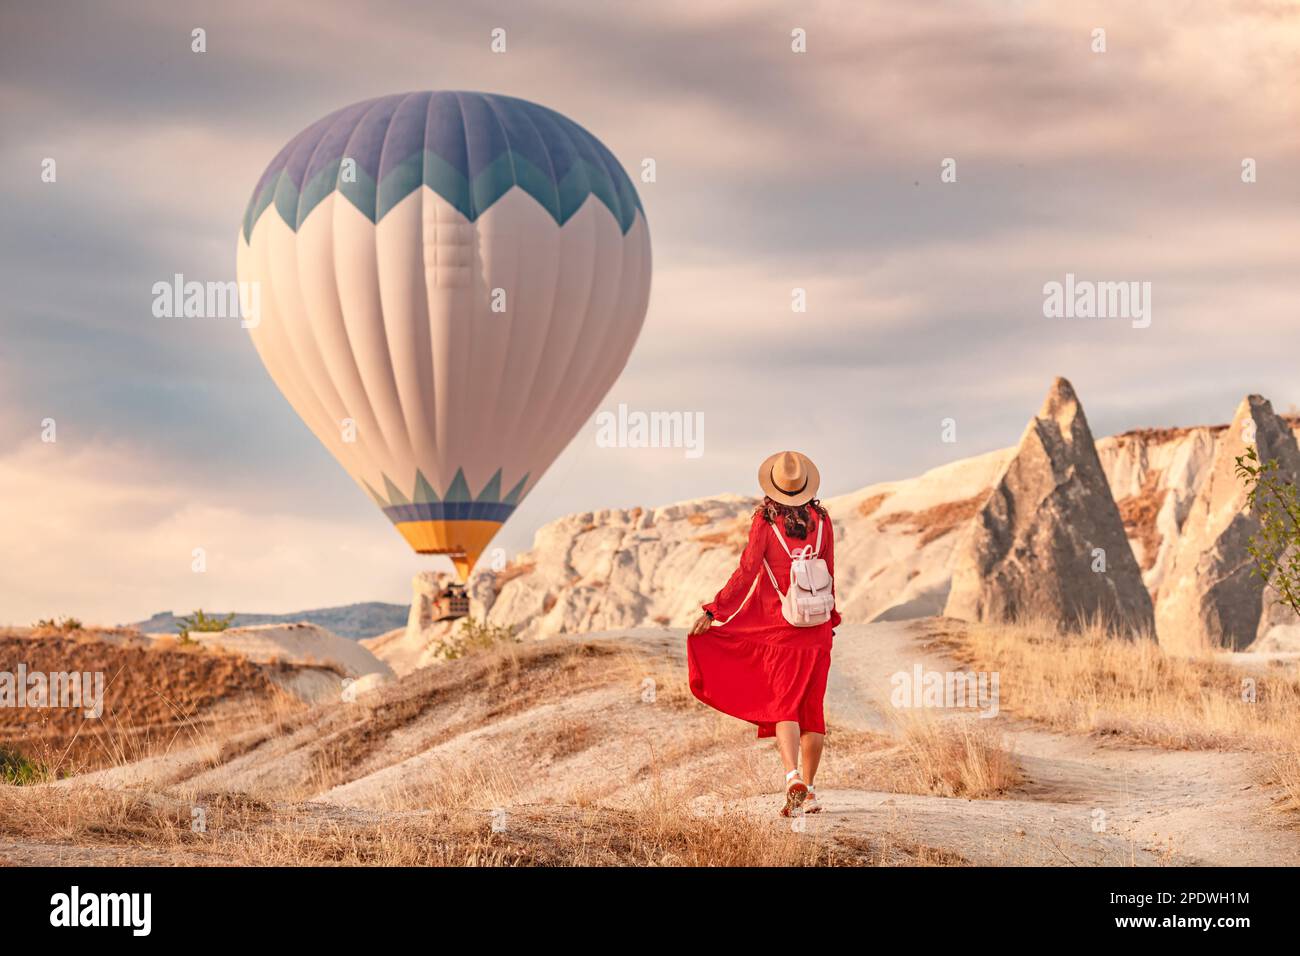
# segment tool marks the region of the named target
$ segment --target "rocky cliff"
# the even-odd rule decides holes
[[[1261,396],[1250,395],[1240,404],[1231,426],[1220,435],[1218,447],[1181,526],[1168,571],[1163,576],[1157,593],[1159,612],[1157,627],[1164,643],[1184,649],[1212,646],[1243,650],[1257,639],[1263,602],[1268,599],[1253,573],[1254,563],[1246,548],[1251,538],[1261,529],[1258,519],[1248,506],[1246,489],[1236,473],[1236,460],[1253,445],[1261,459],[1277,461],[1280,475],[1293,483],[1300,474],[1300,451],[1291,428]]]
[[[1030,421],[1015,452],[999,476],[982,507],[968,524],[950,566],[953,579],[944,614],[971,621],[1042,618],[1075,628],[1096,620],[1124,635],[1154,636],[1152,601],[1131,548],[1081,404],[1068,380],[1057,378],[1037,415]]]
[[[729,576],[743,545],[756,498],[728,494],[652,508],[611,509],[564,516],[538,530],[531,550],[520,554],[502,571],[478,570],[471,580],[473,614],[493,624],[514,627],[523,639],[637,625],[686,626]],[[980,512],[1017,450],[1010,448],[953,461],[914,478],[880,483],[824,501],[836,525],[838,605],[847,621],[897,620],[943,613],[951,586],[953,553],[972,519]],[[1160,586],[1173,567],[1189,513],[1225,442],[1228,425],[1135,430],[1095,441],[1096,453],[1144,584],[1159,608]],[[412,626],[363,642],[400,672],[438,660],[449,625]],[[411,617],[416,620],[421,586],[418,582]],[[1294,431],[1298,421],[1288,417],[1286,426]]]

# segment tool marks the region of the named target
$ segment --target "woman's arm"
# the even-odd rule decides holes
[[[832,578],[832,596],[835,597],[834,569],[834,539],[833,524],[829,516],[819,516],[825,525],[822,555],[826,562],[828,571]],[[832,628],[838,627],[841,621],[841,617],[838,611],[837,607],[833,607],[830,624]]]
[[[703,611],[714,619],[725,621],[735,614],[749,592],[755,577],[759,573],[766,545],[767,523],[761,515],[756,513],[752,522],[748,540],[737,569],[712,602],[703,605]]]

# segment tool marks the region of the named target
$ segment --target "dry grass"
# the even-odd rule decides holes
[[[1275,787],[1281,792],[1276,805],[1277,809],[1289,815],[1294,824],[1300,826],[1300,754],[1294,751],[1275,757],[1265,770],[1262,781],[1265,785]]]
[[[238,796],[205,793],[190,800],[85,787],[35,795],[29,790],[0,787],[0,836],[75,847],[83,851],[111,847],[144,860],[179,865],[575,866],[582,865],[777,866],[911,862],[926,849],[891,853],[886,843],[874,848],[841,845],[790,829],[779,820],[760,820],[737,812],[702,815],[685,812],[677,796],[666,791],[653,794],[642,805],[629,809],[534,806],[482,811],[457,808],[410,812],[378,812],[309,805],[270,805]],[[205,814],[205,827],[197,831],[193,825],[196,806]]]
[[[560,722],[543,727],[528,734],[525,739],[525,746],[540,760],[554,762],[572,756],[590,748],[594,744],[600,729],[590,720],[577,720]]]
[[[1017,788],[1024,780],[1013,753],[1007,749],[1001,733],[979,718],[938,719],[925,714],[899,719],[894,737],[860,732],[837,731],[828,744],[825,774],[840,786],[879,791],[971,799],[997,798]]]
[[[554,641],[496,646],[412,675],[356,702],[265,712],[256,726],[231,735],[190,727],[199,751],[124,791],[84,783],[0,788],[0,834],[8,858],[34,862],[241,865],[920,865],[964,863],[960,856],[910,841],[890,830],[852,837],[823,821],[795,831],[778,816],[780,769],[771,741],[755,740],[752,728],[700,706],[690,694],[684,664],[674,654],[618,641]],[[909,744],[836,732],[818,783],[831,790],[851,784],[855,760],[873,760],[883,790],[978,796],[990,789],[992,755],[974,746],[943,746],[919,735]],[[358,781],[362,809],[306,801]],[[373,786],[370,775],[427,753],[422,762]],[[207,827],[193,827],[195,808],[201,808]]]
[[[950,865],[966,862],[957,854],[918,844],[893,834],[840,839],[833,830],[797,829],[775,815],[761,816],[714,801],[712,811],[693,805],[700,789],[663,773],[678,755],[664,753],[633,805],[555,804],[518,805],[511,800],[511,781],[496,769],[447,768],[436,807],[420,806],[413,793],[380,810],[261,800],[238,794],[170,790],[166,793],[109,790],[91,786],[44,788],[0,787],[0,838],[62,848],[91,862],[109,849],[120,861],[172,865],[579,866],[583,865],[720,866]],[[204,828],[194,828],[196,807],[202,809]]]
[[[225,738],[301,706],[277,685],[274,678],[291,675],[294,666],[252,663],[241,657],[138,639],[138,632],[120,630],[102,636],[0,633],[0,660],[25,663],[30,671],[103,673],[103,715],[89,719],[81,708],[0,708],[0,736],[8,748],[43,766],[51,777],[66,776],[140,760],[172,749]]]
[[[227,651],[218,645],[205,645],[194,640],[182,642],[178,635],[169,635],[152,640],[150,649],[162,653],[186,653],[190,654],[213,653],[229,655]]]
[[[614,645],[618,650],[611,666],[611,677],[625,685],[629,691],[638,694],[642,700],[651,700],[658,705],[676,709],[695,708],[697,703],[689,688],[687,669],[683,663],[677,660],[659,656],[652,656],[627,647]]]
[[[1005,747],[1001,734],[978,717],[941,721],[926,717],[915,717],[906,722],[901,744],[905,757],[898,780],[912,792],[973,799],[1000,796],[1020,785],[1023,778],[1014,757]]]
[[[710,814],[683,812],[691,795],[660,786],[648,788],[640,805],[622,816],[628,831],[622,835],[635,859],[643,862],[685,866],[771,866],[832,865],[859,862],[856,854],[844,854],[826,842],[804,838],[777,819],[764,821],[737,810],[723,810]]]
[[[1300,739],[1300,680],[1278,668],[1252,672],[1203,656],[1172,656],[1154,640],[1129,640],[1113,637],[1097,624],[1075,633],[1062,633],[1050,624],[1027,622],[1018,624],[947,626],[936,635],[961,661],[978,670],[999,672],[1001,708],[1067,732],[1117,735],[1138,743],[1174,749],[1237,749],[1292,754]],[[1244,693],[1253,679],[1256,700],[1249,701]]]

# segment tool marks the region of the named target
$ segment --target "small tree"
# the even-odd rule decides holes
[[[1236,457],[1236,474],[1243,482],[1247,491],[1247,504],[1259,521],[1260,529],[1250,536],[1246,550],[1254,562],[1253,575],[1261,578],[1278,592],[1280,600],[1300,613],[1300,496],[1294,482],[1282,477],[1276,457],[1261,462],[1256,448],[1250,445],[1244,455]]]
[[[191,632],[218,632],[226,630],[234,620],[236,614],[232,613],[224,617],[206,615],[201,609],[197,609],[191,617],[183,617],[176,625],[179,632],[179,640],[182,645],[194,643],[189,636]]]
[[[517,640],[514,625],[493,625],[470,616],[462,619],[450,631],[438,651],[438,656],[447,659],[457,659],[470,653],[487,650],[501,644],[513,643]]]

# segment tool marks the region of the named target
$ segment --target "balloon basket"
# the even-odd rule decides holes
[[[463,584],[450,584],[434,601],[431,609],[433,621],[449,621],[466,617],[469,613],[469,598]]]

